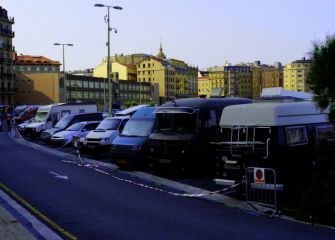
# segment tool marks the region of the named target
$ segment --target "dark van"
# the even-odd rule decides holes
[[[216,169],[217,177],[221,178],[222,182],[227,183],[234,184],[243,180],[245,175],[246,167],[270,168],[275,170],[277,175],[277,183],[283,184],[286,187],[295,185],[300,181],[308,178],[311,176],[316,154],[316,146],[319,141],[334,141],[334,129],[332,124],[328,120],[328,110],[322,111],[317,107],[316,102],[308,101],[302,101],[298,102],[262,102],[245,105],[236,105],[228,107],[223,110],[220,122],[221,134],[219,142],[215,143],[216,147]]]
[[[128,167],[141,166],[145,165],[146,160],[147,144],[149,137],[153,130],[155,122],[155,113],[156,107],[144,107],[138,110],[137,110],[135,114],[129,119],[121,133],[113,142],[111,149],[111,156],[116,165],[120,167]]]
[[[148,148],[148,159],[150,167],[159,171],[168,166],[173,166],[183,170],[192,168],[198,166],[207,166],[214,170],[214,151],[210,142],[218,140],[219,134],[219,122],[222,111],[226,106],[237,104],[245,104],[253,102],[249,99],[243,98],[228,98],[195,98],[179,99],[162,105],[155,110],[156,118],[156,123],[154,131],[149,137]]]
[[[58,132],[59,132],[76,123],[86,121],[102,121],[103,119],[103,114],[101,113],[84,113],[82,114],[66,115],[59,120],[53,128],[43,131],[41,135],[41,139],[48,141],[50,140],[51,136]]]

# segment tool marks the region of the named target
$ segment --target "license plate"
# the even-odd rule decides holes
[[[87,147],[91,149],[94,149],[96,147],[93,145],[88,145]]]
[[[167,159],[159,159],[159,163],[166,164],[171,164],[171,160]]]

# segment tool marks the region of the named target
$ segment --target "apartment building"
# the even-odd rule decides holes
[[[13,72],[13,62],[14,48],[12,44],[12,41],[15,35],[12,29],[14,22],[14,18],[7,15],[7,10],[0,6],[0,104],[15,104],[14,96],[16,92],[15,84],[14,82],[15,76]]]
[[[283,87],[288,90],[301,91],[307,92],[310,91],[310,90],[307,83],[307,78],[312,61],[313,60],[308,60],[304,58],[300,60],[297,60],[291,63],[284,66],[284,82]]]
[[[63,93],[62,91],[63,87],[60,81],[60,62],[52,60],[42,56],[20,55],[15,56],[14,65],[16,75],[15,84],[17,88],[17,92],[15,96],[15,105],[32,104],[43,104],[58,103],[62,101],[63,97]]]

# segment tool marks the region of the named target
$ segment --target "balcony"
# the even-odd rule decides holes
[[[1,33],[10,37],[14,37],[15,35],[15,34],[12,30],[8,29],[6,29],[2,28],[1,30],[0,28],[0,33]]]
[[[5,93],[12,94],[17,92],[17,88],[7,88],[1,87],[0,89],[0,93]]]
[[[12,59],[0,57],[0,64],[11,64],[12,63]]]
[[[0,78],[3,79],[7,79],[11,80],[13,75],[14,78],[14,74],[8,73],[0,73]]]
[[[11,44],[1,43],[0,44],[0,49],[9,50],[7,51],[12,51],[13,50],[13,46]]]

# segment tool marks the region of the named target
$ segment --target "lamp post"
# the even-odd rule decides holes
[[[110,115],[112,112],[112,103],[113,99],[112,95],[112,91],[111,76],[110,76],[112,69],[111,70],[110,55],[110,31],[114,29],[116,33],[116,29],[112,28],[110,28],[110,8],[112,8],[118,10],[122,10],[123,8],[119,6],[113,6],[101,4],[96,4],[93,6],[98,7],[106,7],[108,11],[107,12],[107,19],[106,19],[108,27],[108,40],[107,44],[108,48],[107,63],[107,69],[108,87],[108,111]]]
[[[63,74],[64,90],[64,100],[65,104],[67,102],[67,98],[66,93],[67,95],[66,88],[66,81],[65,64],[65,53],[64,49],[66,49],[63,47],[68,46],[74,46],[73,44],[69,43],[54,43],[54,45],[58,46],[62,46],[63,63]]]

